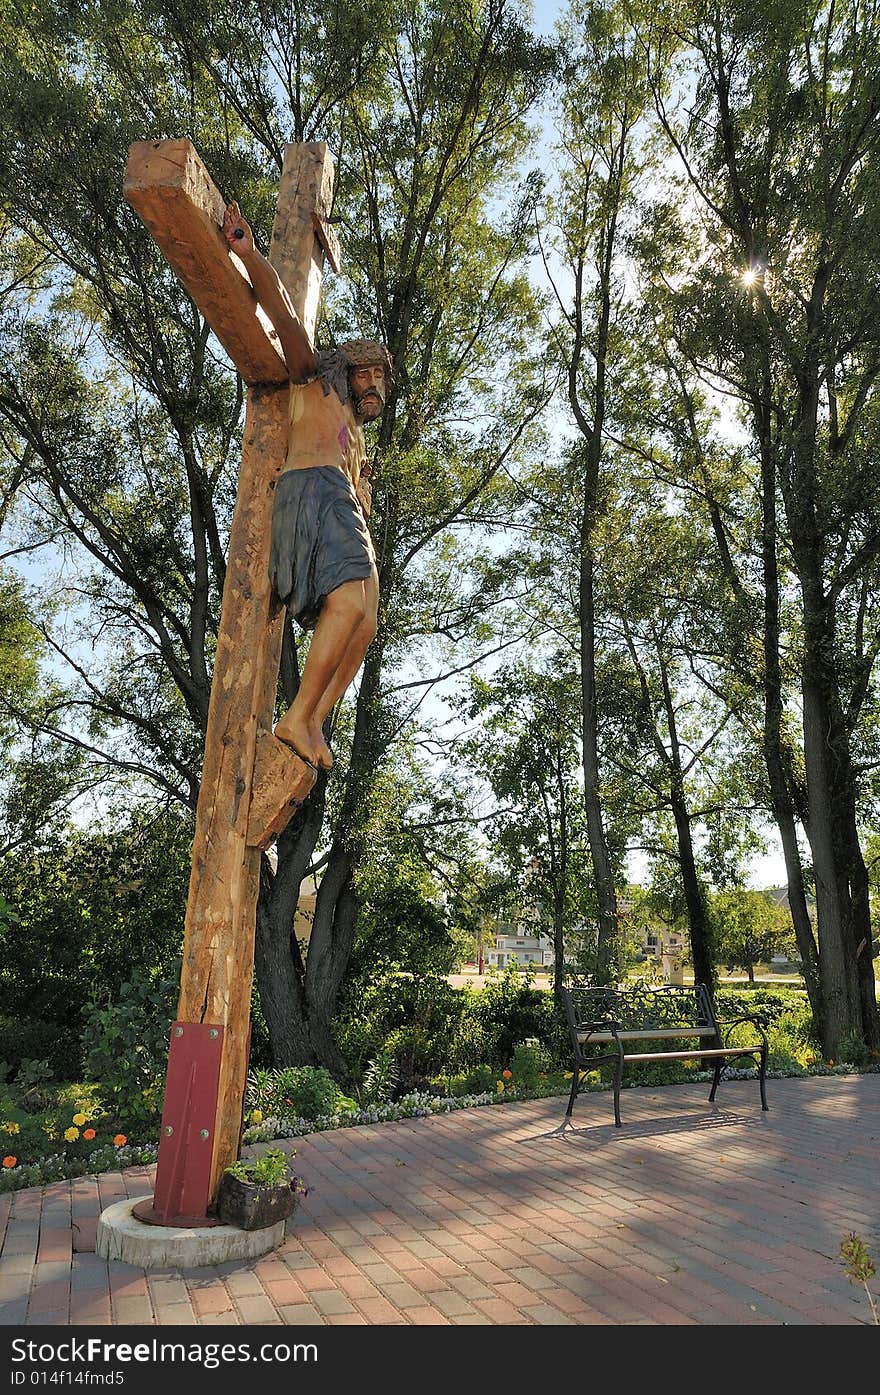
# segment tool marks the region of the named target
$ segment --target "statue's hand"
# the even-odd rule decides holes
[[[233,202],[225,207],[223,223],[223,233],[231,250],[240,255],[254,251],[254,242],[250,226],[242,216],[237,202]]]

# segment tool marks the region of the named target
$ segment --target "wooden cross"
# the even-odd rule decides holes
[[[221,231],[225,203],[189,139],[138,142],[130,148],[123,194],[143,221],[248,385],[242,461],[230,538],[194,839],[177,1021],[172,1026],[154,1199],[135,1209],[140,1218],[158,1224],[204,1224],[225,1167],[238,1156],[247,1068],[260,850],[269,846],[313,786],[315,773],[271,734],[284,616],[272,602],[268,556],[274,488],[288,451],[288,373],[277,337],[259,307],[243,266],[230,252]],[[338,270],[338,243],[328,223],[335,169],[326,145],[319,143],[286,146],[269,258],[288,291],[300,319],[313,342],[321,294],[324,257]]]

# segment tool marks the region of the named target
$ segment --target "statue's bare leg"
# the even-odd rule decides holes
[[[275,727],[275,735],[313,764],[328,767],[332,764],[332,756],[321,733],[320,724],[315,725],[315,711],[319,701],[333,680],[346,655],[350,642],[363,623],[368,613],[365,582],[357,580],[344,583],[326,597],[315,628],[297,695],[292,705]]]
[[[346,691],[361,666],[367,649],[376,633],[379,592],[378,576],[374,568],[371,576],[364,583],[367,612],[351,639],[336,672],[316,705],[313,716],[317,736],[322,739],[323,722],[329,713]]]

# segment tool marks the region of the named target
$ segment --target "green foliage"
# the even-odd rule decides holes
[[[582,792],[578,783],[579,751],[576,735],[579,725],[579,685],[567,655],[546,655],[540,670],[522,663],[504,665],[489,679],[474,675],[459,708],[468,722],[480,721],[473,735],[461,743],[460,754],[490,786],[500,809],[489,826],[506,896],[517,909],[526,903],[536,924],[555,946],[556,971],[562,975],[561,948],[564,935],[570,955],[590,912],[588,853]]]
[[[35,694],[39,679],[39,658],[44,648],[44,642],[32,620],[22,582],[4,567],[0,567],[0,754],[6,755],[13,738],[26,719],[25,709]]]
[[[451,936],[449,918],[425,865],[414,856],[412,850],[399,846],[400,834],[386,825],[382,832],[388,841],[377,850],[379,855],[368,859],[361,875],[364,888],[350,968],[351,975],[372,975],[382,970],[404,969],[415,974],[444,975],[455,967],[459,949]]]
[[[868,1282],[876,1275],[876,1267],[866,1245],[856,1232],[851,1232],[846,1240],[842,1242],[840,1249],[840,1259],[851,1282],[861,1282],[865,1288],[874,1324],[880,1326],[880,1315]]]
[[[385,1050],[393,1051],[402,1066],[410,1070],[416,1067],[428,1075],[443,1069],[447,1063],[456,1026],[467,1006],[467,995],[453,988],[442,978],[430,975],[416,976],[401,970],[389,969],[369,978],[365,977],[346,984],[339,1014],[334,1025],[339,1043],[353,1077],[361,1080],[368,1062]],[[410,1081],[401,1081],[408,1088]]]
[[[533,1091],[538,1088],[540,1076],[548,1071],[551,1065],[551,1053],[534,1038],[515,1045],[509,1064],[514,1084]]]
[[[150,1121],[162,1112],[162,1091],[168,1058],[170,1025],[174,1019],[179,989],[179,977],[165,978],[157,971],[140,971],[134,973],[120,988],[117,996],[93,997],[83,1011],[82,1052],[87,1076],[101,1082],[111,1114],[121,1123]]]
[[[289,1066],[275,1069],[256,1067],[248,1075],[245,1102],[248,1109],[258,1109],[265,1115],[281,1117],[296,1117],[312,1120],[335,1113],[342,1107],[345,1097],[329,1072],[324,1067],[304,1066]]]
[[[740,888],[711,896],[707,903],[717,957],[731,969],[738,967],[746,969],[751,977],[756,963],[769,961],[777,952],[796,956],[797,950],[790,914],[784,907],[775,904],[768,893]]]
[[[45,1083],[35,1087],[26,1076],[23,1086],[11,1083],[0,1100],[0,1154],[15,1157],[18,1168],[35,1166],[48,1155],[59,1154],[72,1164],[89,1156],[98,1148],[122,1146],[113,1141],[122,1137],[117,1131],[118,1127],[105,1108],[102,1087],[93,1083],[70,1082],[59,1085]]]
[[[859,1069],[864,1068],[871,1059],[871,1053],[860,1032],[852,1031],[841,1038],[838,1043],[838,1060],[853,1065]]]
[[[567,1036],[561,1014],[558,1010],[552,993],[536,989],[515,970],[509,970],[475,994],[469,1008],[482,1029],[483,1042],[486,1048],[482,1057],[500,1069],[505,1067],[512,1056],[517,1044],[528,1038],[535,1038],[549,1049],[552,1059],[562,1061],[568,1053]]]
[[[22,1061],[13,1079],[14,1086],[21,1092],[25,1092],[34,1087],[53,1080],[53,1071],[48,1058],[38,1059],[28,1059]]]
[[[0,1015],[0,1052],[8,1065],[8,1072],[28,1060],[37,1059],[48,1060],[53,1073],[57,1076],[71,1073],[71,1063],[78,1062],[80,1057],[79,1038],[79,1022],[75,1018],[67,1028],[30,1018]]]
[[[391,973],[368,984],[351,986],[345,999],[346,1015],[336,1020],[337,1036],[355,1078],[361,1077],[368,1061],[384,1053],[394,1056],[401,1071],[400,1089],[422,1088],[434,1080],[462,1075],[472,1081],[488,1071],[492,1084],[511,1058],[518,1043],[534,1037],[553,1061],[562,1062],[567,1056],[567,1038],[564,1024],[551,993],[536,989],[514,968],[481,989],[453,989],[442,979],[419,980],[402,973]],[[463,1093],[478,1093],[475,1087]]]
[[[484,1062],[468,1070],[456,1073],[442,1073],[430,1078],[429,1084],[444,1096],[458,1098],[468,1095],[475,1095],[494,1090],[498,1071]]]
[[[117,999],[122,984],[135,970],[166,977],[177,971],[187,895],[192,827],[190,816],[181,811],[136,809],[117,829],[85,832],[71,828],[32,846],[8,853],[2,863],[4,891],[16,919],[0,925],[0,1054],[14,1063],[23,1056],[47,1055],[57,1076],[80,1073],[78,1042],[83,1005],[90,1000]],[[5,1031],[6,1018],[20,1023],[20,1040]]]
[[[393,1097],[399,1081],[400,1069],[396,1056],[389,1049],[379,1053],[369,1063],[365,1072],[361,1092],[361,1099],[364,1104],[387,1104]]]

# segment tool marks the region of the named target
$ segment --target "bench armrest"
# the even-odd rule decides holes
[[[725,1034],[736,1025],[749,1023],[755,1026],[765,1048],[768,1044],[764,1028],[770,1023],[767,1015],[759,1012],[752,1014],[748,1014],[729,1019],[716,1018],[719,1029],[724,1029]]]
[[[579,1021],[576,1025],[576,1031],[591,1033],[598,1031],[610,1031],[615,1032],[620,1029],[620,1023],[613,1019],[608,1018],[589,1021]]]

